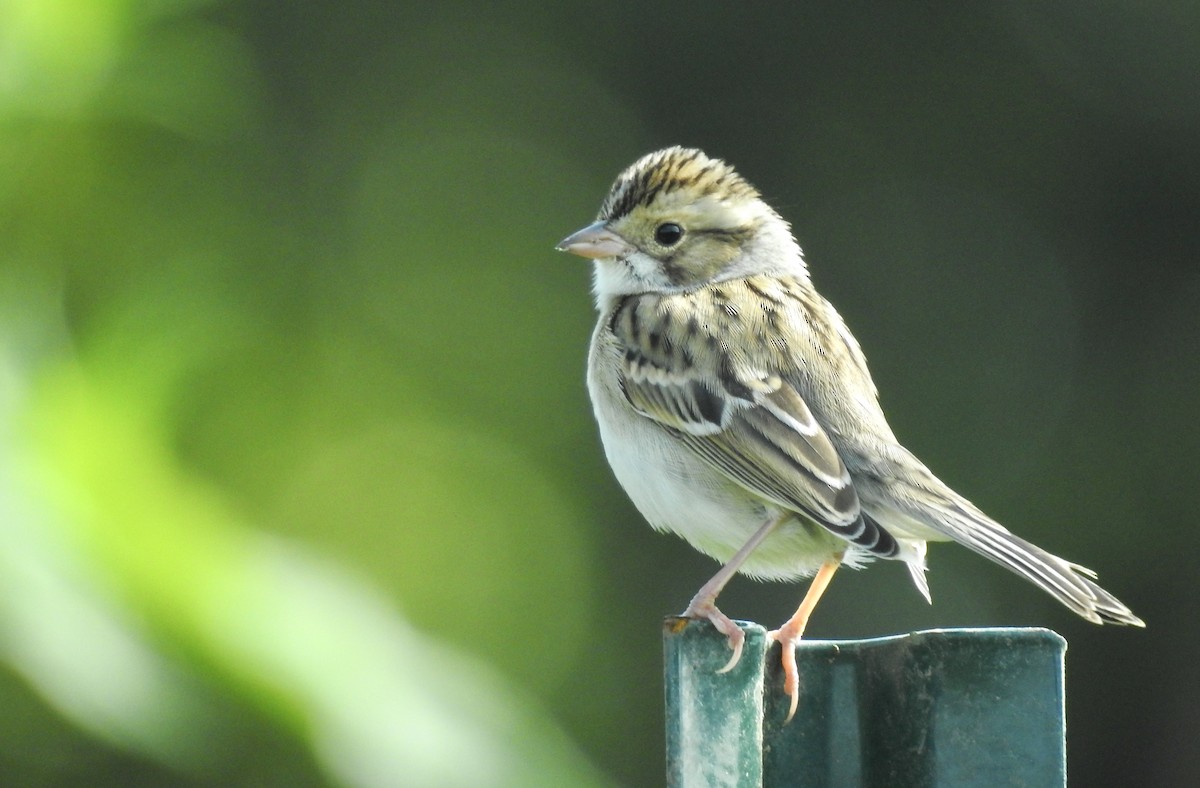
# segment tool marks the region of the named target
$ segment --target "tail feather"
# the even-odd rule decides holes
[[[1109,623],[1144,627],[1144,622],[1115,597],[1093,581],[1097,574],[1091,570],[1060,558],[1013,534],[953,492],[949,492],[950,497],[935,502],[927,500],[932,491],[922,488],[923,505],[907,507],[911,516],[922,521],[956,541],[1032,582],[1082,617],[1097,624]]]

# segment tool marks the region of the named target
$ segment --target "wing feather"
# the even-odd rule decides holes
[[[622,347],[620,375],[621,389],[634,410],[666,429],[705,462],[748,491],[783,508],[797,512],[840,537],[880,556],[894,557],[900,548],[887,530],[862,513],[851,477],[833,442],[815,418],[800,392],[765,363],[754,364],[744,353],[752,338],[736,335],[749,329],[732,321],[726,298],[717,290],[675,297],[692,301],[671,301],[672,296],[646,295],[628,297],[613,313],[609,326]],[[700,318],[673,320],[672,308],[681,305],[701,310]],[[701,332],[719,326],[723,335]],[[684,353],[682,346],[697,351]]]

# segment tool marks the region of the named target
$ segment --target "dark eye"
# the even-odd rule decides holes
[[[671,246],[679,242],[683,236],[684,232],[683,228],[677,224],[668,222],[658,226],[655,232],[655,239],[661,246]]]

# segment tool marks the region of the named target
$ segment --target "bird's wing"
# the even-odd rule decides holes
[[[627,329],[631,322],[618,320],[611,323],[624,351],[620,374],[621,389],[634,410],[663,427],[713,467],[749,491],[783,507],[799,512],[838,536],[882,557],[892,557],[900,550],[892,536],[860,510],[858,497],[848,471],[832,442],[796,389],[776,374],[736,367],[731,359],[716,351],[704,359],[685,358],[660,336],[652,341],[645,339],[653,333]]]

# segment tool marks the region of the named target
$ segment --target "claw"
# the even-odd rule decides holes
[[[794,635],[785,631],[787,625],[783,628],[769,632],[767,636],[770,641],[780,643],[782,652],[782,666],[784,673],[784,691],[790,698],[789,709],[783,724],[789,723],[793,718],[798,708],[799,690],[799,680],[795,649],[800,638],[798,634]]]
[[[727,636],[730,647],[733,652],[728,662],[721,668],[716,671],[717,674],[723,674],[728,672],[734,668],[740,660],[742,653],[744,642],[744,634],[740,628],[736,628],[733,633]]]
[[[716,672],[721,675],[733,669],[739,662],[742,654],[745,637],[744,633],[734,621],[720,611],[713,603],[702,601],[698,603],[694,600],[692,604],[681,615],[688,618],[701,619],[707,619],[722,634],[726,636],[729,646],[733,652],[728,662]]]

